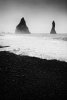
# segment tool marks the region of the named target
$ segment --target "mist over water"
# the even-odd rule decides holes
[[[51,29],[51,24],[54,19],[56,23],[56,29],[57,33],[67,33],[67,26],[66,28],[67,24],[67,1],[65,0],[33,0],[35,1],[31,0],[0,0],[0,32],[10,32],[14,33],[15,32],[15,28],[21,18],[24,17],[26,20],[27,24],[29,27],[31,33],[49,33]]]

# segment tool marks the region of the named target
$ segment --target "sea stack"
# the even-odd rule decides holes
[[[26,24],[26,22],[23,16],[20,21],[20,22],[16,27],[15,33],[28,34],[30,33],[28,28]]]
[[[53,21],[52,24],[52,28],[50,34],[56,34],[55,27],[55,21]]]

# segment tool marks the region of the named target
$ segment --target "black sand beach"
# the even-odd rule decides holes
[[[4,51],[3,51],[1,52],[0,53],[0,100],[26,100],[24,99],[31,100],[37,100],[42,99],[40,100],[51,99],[59,99],[59,98],[61,99],[67,97],[67,63],[65,62],[63,62],[55,60],[48,60],[32,57],[27,56],[23,56],[15,55],[15,54]]]

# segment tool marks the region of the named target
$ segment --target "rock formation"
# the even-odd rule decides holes
[[[52,28],[50,34],[56,34],[55,27],[55,21],[53,21],[52,24]]]
[[[21,33],[25,34],[30,33],[28,28],[26,24],[26,22],[24,18],[25,17],[22,17],[20,23],[17,25],[15,33]]]

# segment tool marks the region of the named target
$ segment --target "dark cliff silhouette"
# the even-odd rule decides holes
[[[30,33],[28,28],[26,24],[26,22],[24,18],[25,17],[22,17],[20,22],[17,26],[15,32],[16,33],[21,33],[23,34],[28,33],[26,34]]]
[[[55,27],[55,21],[53,21],[52,24],[52,28],[50,34],[56,34]]]

